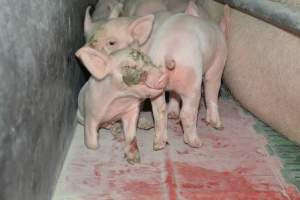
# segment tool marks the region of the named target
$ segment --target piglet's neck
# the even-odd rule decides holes
[[[141,100],[134,96],[135,95],[129,94],[131,93],[122,87],[117,85],[116,85],[110,77],[108,77],[100,81],[93,79],[92,78],[92,83],[95,87],[95,89],[100,96],[102,96],[102,97],[105,102],[114,102],[119,100],[120,99],[130,99],[132,103],[139,103]]]
[[[115,86],[109,77],[107,80],[101,80],[101,82],[98,81],[94,79],[90,82],[95,86],[94,88],[94,92],[98,92],[96,101],[101,104],[101,108],[98,109],[102,110],[97,113],[102,117],[99,118],[101,122],[108,122],[115,121],[121,119],[124,114],[127,113],[133,109],[136,109],[139,105],[141,101],[137,98],[129,94],[128,92],[124,91],[124,89],[116,87]]]

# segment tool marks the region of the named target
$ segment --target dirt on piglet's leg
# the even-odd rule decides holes
[[[122,124],[119,122],[115,122],[117,123],[112,124],[111,129],[110,127],[111,133],[113,135],[114,139],[124,139],[124,134]]]

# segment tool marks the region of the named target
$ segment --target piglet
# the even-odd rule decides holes
[[[224,19],[218,24],[209,19],[205,13],[201,14],[201,10],[197,9],[196,3],[190,2],[185,12],[174,14],[166,12],[161,12],[137,18],[118,18],[108,21],[100,26],[93,32],[90,31],[88,25],[85,30],[91,34],[90,40],[95,49],[101,50],[110,53],[120,49],[128,47],[134,43],[138,43],[144,53],[148,54],[155,64],[167,68],[171,66],[176,66],[173,71],[168,72],[169,81],[166,89],[176,95],[177,99],[175,99],[171,96],[172,107],[167,108],[164,93],[151,101],[155,125],[155,133],[153,149],[158,150],[163,149],[167,143],[167,112],[180,118],[184,133],[183,138],[185,143],[193,147],[201,147],[202,141],[197,134],[197,119],[201,95],[202,81],[204,85],[205,99],[207,107],[205,120],[207,124],[217,129],[223,129],[218,107],[218,95],[222,76],[227,56],[227,48],[226,39],[227,27],[229,23],[229,8],[225,6],[224,11]],[[179,110],[179,100],[183,104]]]
[[[126,0],[128,1],[124,1],[123,17],[124,16],[144,16],[153,13],[161,11],[166,11],[167,9],[165,0]]]
[[[88,148],[93,149],[98,148],[98,129],[118,120],[122,120],[125,137],[125,157],[129,163],[133,163],[140,162],[140,157],[136,139],[136,129],[139,112],[139,106],[142,100],[149,98],[154,98],[162,93],[168,81],[167,75],[161,67],[155,66],[147,56],[139,51],[132,48],[126,48],[115,52],[110,55],[104,53],[96,50],[87,45],[77,51],[76,55],[82,62],[91,74],[90,78],[80,91],[78,99],[78,116],[84,124],[85,144]]]

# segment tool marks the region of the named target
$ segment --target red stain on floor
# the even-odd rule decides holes
[[[238,169],[231,172],[219,172],[212,170],[203,168],[198,166],[190,165],[186,163],[175,163],[177,169],[179,174],[180,186],[179,190],[181,195],[186,199],[192,200],[201,199],[242,199],[240,200],[249,199],[268,199],[272,200],[279,199],[288,199],[279,191],[258,191],[254,189],[252,184],[244,177],[239,174],[239,170],[240,171],[244,169]]]
[[[136,181],[132,180],[125,185],[123,189],[127,194],[126,193],[127,198],[125,199],[130,199],[134,200],[135,199],[137,200],[146,199],[150,197],[154,199],[161,199],[161,193],[159,184],[152,183],[152,184],[145,181]]]
[[[100,177],[101,175],[101,165],[97,164],[94,166],[94,174],[96,177]]]
[[[294,187],[292,186],[290,186],[286,188],[288,194],[291,200],[300,200],[300,194],[298,190]]]
[[[245,193],[235,192],[226,192],[202,193],[195,192],[191,191],[183,198],[190,200],[278,200],[289,199],[287,198],[282,196],[281,194],[272,192],[249,192]]]
[[[244,177],[240,176],[235,172],[218,172],[214,170],[211,170],[196,166],[185,163],[175,163],[182,184],[180,185],[184,188],[191,189],[189,188],[205,190],[206,192],[221,191],[247,191],[251,190],[252,186]]]
[[[78,125],[77,130],[57,186],[53,200],[168,200],[300,200],[300,193],[295,188],[285,182],[280,173],[280,165],[276,158],[269,156],[265,148],[265,139],[260,135],[256,134],[252,126],[254,122],[251,116],[245,115],[237,105],[232,100],[220,101],[221,114],[225,130],[217,131],[207,126],[199,120],[198,132],[204,143],[203,147],[198,149],[191,148],[183,143],[181,126],[174,120],[170,120],[168,126],[168,140],[170,144],[162,151],[153,151],[153,129],[149,131],[138,130],[137,142],[141,155],[141,164],[129,165],[124,158],[124,142],[115,139],[106,129],[100,133],[100,148],[94,151],[88,150],[83,143],[83,128]],[[204,109],[201,109],[200,117],[204,117]]]
[[[166,171],[167,175],[165,183],[167,184],[167,188],[168,192],[169,200],[174,200],[178,199],[175,197],[177,196],[176,193],[177,186],[175,181],[173,165],[171,160],[170,160],[168,155],[167,154],[168,159],[166,161]]]
[[[171,131],[172,129],[172,134],[177,136],[181,136],[183,135],[183,131],[181,130],[183,130],[180,123],[179,124],[178,119],[169,119],[168,127]]]
[[[181,155],[185,154],[189,154],[189,151],[186,149],[182,151],[177,150],[177,152],[176,150],[177,154],[181,154]]]

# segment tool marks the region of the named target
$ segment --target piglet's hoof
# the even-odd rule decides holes
[[[135,151],[137,152],[130,152],[126,154],[126,152],[124,156],[128,163],[134,165],[132,164],[140,163],[141,161],[140,155],[139,151]]]
[[[158,151],[164,149],[167,144],[168,146],[168,142],[167,141],[163,141],[161,142],[155,142],[153,146],[153,149],[154,151]]]
[[[87,142],[86,140],[85,145],[88,149],[95,150],[99,148],[99,146],[98,142]]]
[[[138,147],[136,138],[132,140],[131,143],[126,146],[125,147],[125,154],[124,156],[129,164],[131,164],[140,163],[141,161],[140,155]]]
[[[85,145],[88,149],[95,150],[99,148],[98,135],[87,135],[86,133],[84,140]]]
[[[201,118],[201,121],[205,123],[206,127],[207,125],[208,127],[209,123],[205,118]]]
[[[215,129],[220,131],[223,130],[224,130],[224,126],[222,125],[218,126],[213,126],[214,129],[215,127]]]
[[[206,119],[202,119],[202,121],[207,125],[205,126],[209,126],[217,130],[224,130],[224,127],[220,121],[220,123],[212,122],[207,121]]]
[[[222,124],[220,122],[219,124],[212,122],[208,122],[207,125],[208,125],[215,129],[220,131],[223,130],[224,130],[224,128]]]
[[[139,129],[148,130],[153,128],[154,126],[154,125],[153,121],[148,119],[144,117],[140,117],[138,123],[138,127]]]
[[[202,140],[198,137],[195,137],[191,138],[184,135],[184,143],[185,143],[194,148],[198,148],[202,146],[203,144]]]

